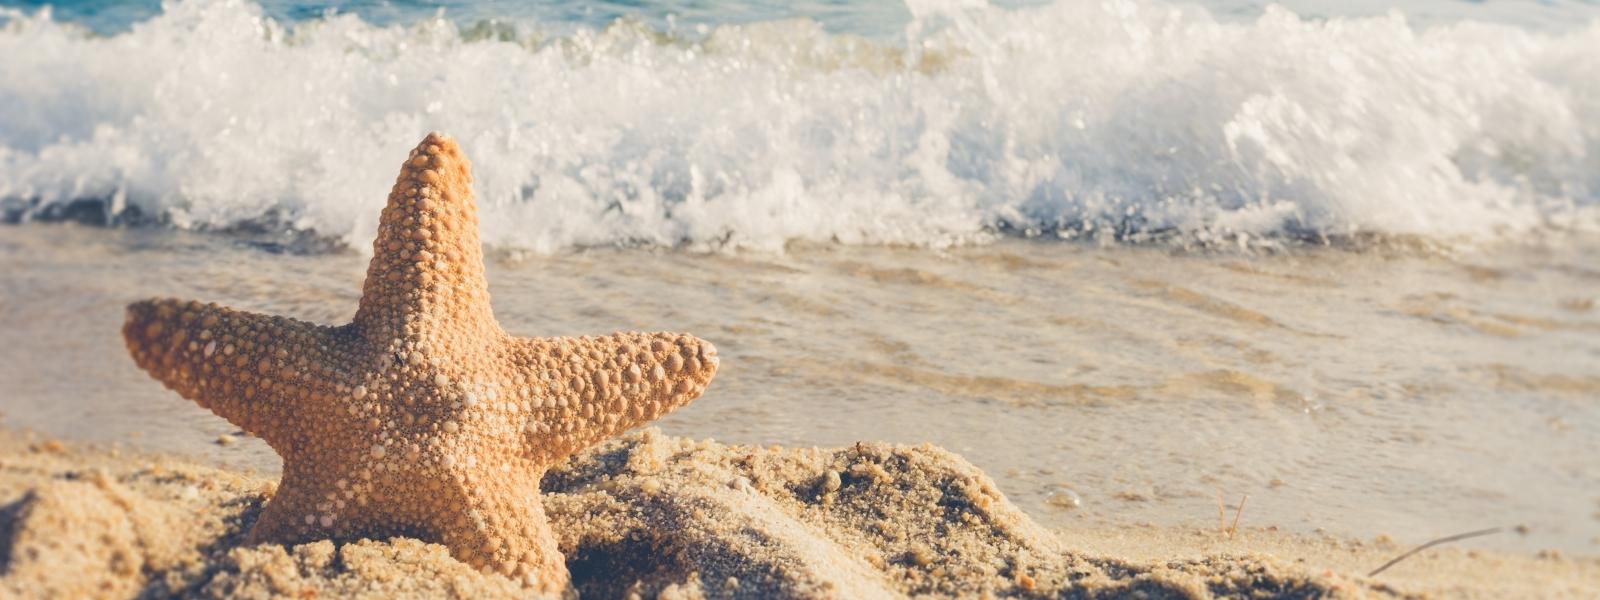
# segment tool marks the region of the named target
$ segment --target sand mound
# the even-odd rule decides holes
[[[85,481],[48,481],[28,491],[23,498],[6,508],[7,531],[1,550],[6,560],[8,587],[48,589],[68,598],[96,595],[131,596],[139,590],[141,574],[181,569],[196,553],[185,546],[176,510],[122,488],[102,473],[93,474]],[[61,578],[62,573],[72,573],[72,577]]]
[[[544,480],[546,506],[580,595],[587,598],[805,597],[872,598],[931,596],[1099,597],[1135,593],[1147,597],[1372,595],[1387,591],[1331,573],[1312,575],[1270,558],[1254,556],[1140,564],[1075,555],[1005,499],[989,479],[964,459],[938,448],[867,444],[832,450],[742,447],[667,437],[648,429],[598,447],[551,471]],[[0,592],[27,597],[525,597],[529,593],[498,575],[484,575],[451,558],[442,546],[406,539],[241,548],[239,541],[273,488],[263,479],[173,462],[117,458],[85,451],[32,447],[9,439],[0,466]]]
[[[1001,596],[1056,597],[1068,592],[1099,597],[1140,591],[1147,597],[1205,597],[1213,595],[1321,595],[1360,586],[1336,577],[1313,578],[1266,558],[1241,558],[1141,566],[1065,553],[1058,540],[1005,499],[989,478],[961,457],[932,446],[907,447],[872,442],[837,450],[737,447],[665,437],[648,430],[584,454],[545,477],[549,509],[577,586],[596,597],[671,595],[876,598],[932,595],[959,597]]]

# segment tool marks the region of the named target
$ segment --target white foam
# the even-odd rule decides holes
[[[474,163],[486,242],[540,251],[618,242],[776,247],[795,239],[939,245],[979,237],[996,227],[1037,232],[1177,232],[1188,238],[1373,233],[1492,239],[1547,227],[1590,227],[1600,196],[1600,22],[1561,34],[1468,22],[1417,30],[1401,16],[1305,20],[1278,8],[1249,23],[1220,23],[1201,10],[1136,1],[1073,2],[1016,10],[918,0],[901,46],[826,33],[809,21],[782,21],[716,28],[699,41],[671,40],[630,23],[545,41],[470,40],[445,20],[381,28],[346,15],[284,27],[245,2],[178,2],[126,33],[97,38],[38,14],[10,13],[0,44],[0,198],[46,205],[84,198],[110,198],[183,226],[226,227],[276,214],[298,227],[365,245],[400,159],[426,131],[443,130],[459,138]]]

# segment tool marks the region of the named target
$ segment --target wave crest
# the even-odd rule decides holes
[[[0,202],[22,219],[93,198],[183,227],[226,228],[270,218],[284,227],[352,241],[368,239],[398,162],[425,131],[455,134],[474,161],[486,242],[540,251],[618,243],[775,248],[793,240],[939,245],[978,239],[994,233],[1200,240],[1384,234],[1488,239],[1546,228],[1593,227],[1600,198],[1600,23],[1557,35],[1471,22],[1418,30],[1400,16],[1308,20],[1276,7],[1251,23],[1222,23],[1200,10],[1131,1],[1060,2],[1017,10],[912,3],[915,19],[899,44],[828,32],[804,19],[723,26],[686,39],[625,19],[603,30],[548,37],[489,25],[461,28],[441,19],[381,28],[346,14],[285,26],[246,2],[177,2],[123,34],[95,36],[41,14],[9,13],[0,40]]]

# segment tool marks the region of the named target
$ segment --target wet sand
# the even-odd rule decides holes
[[[649,428],[586,451],[545,475],[545,504],[582,598],[811,597],[829,598],[964,597],[1379,597],[1439,594],[1455,597],[1586,597],[1600,591],[1600,559],[1517,555],[1447,548],[1425,551],[1372,580],[1359,574],[1403,551],[1412,540],[1361,542],[1244,527],[1232,538],[1217,531],[1152,526],[1050,531],[1012,505],[989,477],[961,457],[937,447],[868,443],[833,449],[738,446],[671,437]],[[450,557],[444,547],[407,539],[244,547],[240,540],[274,489],[273,478],[104,446],[83,446],[14,431],[0,436],[0,592],[23,597],[446,597],[521,597],[529,593],[500,575],[479,573]]]
[[[716,343],[724,361],[715,383],[693,404],[657,422],[666,434],[736,443],[831,447],[866,441],[932,443],[960,454],[997,481],[1017,505],[1044,526],[1079,531],[1151,523],[1170,528],[1214,522],[1216,497],[1251,496],[1242,524],[1345,538],[1422,540],[1480,528],[1526,526],[1528,533],[1467,540],[1463,547],[1593,557],[1600,551],[1600,387],[1599,273],[1589,264],[1597,249],[1592,239],[1510,247],[1446,252],[1400,246],[1297,248],[1254,254],[1004,240],[991,245],[943,250],[797,246],[780,255],[601,249],[540,256],[495,252],[488,265],[496,317],[516,336],[581,335],[629,329],[690,332]],[[321,323],[346,323],[354,312],[367,258],[350,251],[299,253],[268,239],[156,229],[31,224],[0,229],[0,408],[9,424],[75,441],[114,443],[190,457],[204,464],[277,473],[279,459],[264,444],[159,385],[134,366],[119,335],[127,303],[152,296],[190,298]],[[223,434],[239,438],[229,447],[212,443]]]

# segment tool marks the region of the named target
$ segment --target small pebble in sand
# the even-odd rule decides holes
[[[1026,574],[1018,574],[1016,581],[1017,585],[1024,590],[1031,591],[1036,587],[1036,582],[1032,577]]]
[[[840,475],[837,471],[829,470],[823,475],[821,485],[824,493],[830,493],[837,492],[842,486],[842,480]]]

